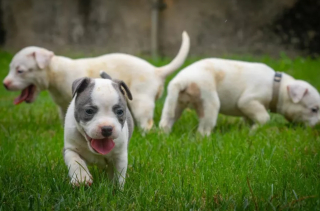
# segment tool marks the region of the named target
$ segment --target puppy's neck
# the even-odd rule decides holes
[[[46,88],[50,93],[53,99],[59,106],[66,107],[68,104],[71,98],[71,88],[70,84],[72,83],[74,77],[70,77],[70,71],[65,67],[72,67],[72,64],[73,60],[66,57],[58,56],[53,56],[50,63],[46,69],[47,76],[46,80],[48,84]],[[65,94],[68,93],[68,95]]]
[[[281,84],[279,90],[279,98],[277,108],[277,113],[281,114],[285,116],[286,116],[286,111],[287,113],[286,106],[291,100],[288,94],[287,87],[289,83],[295,80],[293,77],[285,73],[282,73],[282,79]]]
[[[60,56],[55,56],[51,59],[50,63],[46,69],[47,74],[48,78],[47,77],[48,82],[48,86],[47,88],[49,91],[55,89],[59,89],[63,83],[66,78],[68,74],[68,73],[65,69],[65,64],[66,66],[68,62],[69,64],[72,60],[68,58]]]

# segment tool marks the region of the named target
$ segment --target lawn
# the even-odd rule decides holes
[[[15,92],[8,92],[1,86],[0,91],[0,210],[168,210],[277,210],[289,210],[293,209],[310,210],[320,210],[320,149],[319,126],[313,129],[298,125],[289,124],[280,115],[272,115],[272,120],[253,135],[249,135],[249,127],[243,123],[241,119],[219,115],[217,126],[210,137],[202,138],[196,131],[198,121],[194,111],[186,110],[181,118],[175,125],[170,135],[162,134],[155,126],[151,132],[144,136],[136,129],[129,145],[129,163],[125,188],[121,191],[113,188],[103,171],[94,167],[90,168],[95,182],[91,187],[71,188],[62,154],[63,142],[63,130],[56,107],[47,92],[42,92],[34,104],[13,105],[13,99],[19,94]],[[308,81],[320,91],[320,61],[300,58],[293,60],[283,56],[276,60],[268,57],[255,58],[248,56],[235,56],[230,58],[264,62],[276,70],[287,72],[295,77]],[[0,75],[1,81],[6,76],[12,55],[0,52]],[[155,114],[156,126],[159,122],[165,95],[157,103]],[[165,64],[170,60],[162,60],[154,63],[159,66]],[[195,59],[187,61],[185,65],[192,63]]]

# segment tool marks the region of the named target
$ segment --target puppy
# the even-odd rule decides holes
[[[67,108],[72,98],[71,87],[73,81],[81,77],[91,77],[95,78],[99,77],[99,71],[104,70],[113,78],[120,79],[126,83],[135,97],[130,103],[131,110],[140,127],[145,130],[149,130],[153,125],[153,114],[155,106],[155,100],[159,98],[162,94],[165,78],[183,64],[188,54],[190,42],[187,34],[185,31],[182,35],[183,41],[179,52],[175,59],[169,64],[162,67],[155,67],[149,63],[139,58],[130,55],[117,53],[104,55],[99,57],[82,59],[72,59],[65,57],[53,55],[54,53],[45,49],[37,47],[28,47],[23,49],[15,55],[11,62],[9,73],[3,82],[4,86],[11,91],[15,91],[22,90],[20,96],[15,99],[14,103],[17,104],[24,102],[30,103],[34,101],[41,90],[48,90],[52,98],[59,108],[60,117],[64,119]]]
[[[91,79],[86,77],[75,80],[72,85],[73,98],[67,112],[65,120],[64,141],[64,159],[69,171],[70,178],[73,185],[85,184],[92,185],[92,177],[87,167],[87,164],[93,164],[103,168],[107,167],[108,177],[115,182],[119,182],[120,188],[124,186],[128,160],[128,144],[133,131],[133,122],[132,117],[126,103],[125,94],[128,99],[132,100],[132,96],[128,88],[124,82],[119,80],[113,80],[106,73],[102,72],[101,75],[104,79]]]
[[[317,90],[307,82],[295,79],[284,73],[277,73],[272,69],[266,65],[261,63],[253,63],[212,58],[199,61],[183,69],[168,85],[168,93],[162,113],[160,126],[164,131],[169,132],[173,124],[180,116],[182,112],[188,105],[195,109],[200,120],[198,130],[202,135],[209,135],[211,131],[215,126],[219,112],[226,115],[237,116],[242,116],[254,122],[254,126],[266,123],[270,118],[267,110],[269,109],[273,112],[281,114],[290,121],[307,123],[308,125],[313,126],[319,121],[320,96]]]

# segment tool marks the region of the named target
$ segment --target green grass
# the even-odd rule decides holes
[[[129,163],[125,187],[123,191],[116,190],[109,184],[103,171],[94,167],[90,169],[95,180],[91,187],[71,188],[62,155],[63,141],[63,129],[60,123],[56,107],[47,93],[42,93],[34,104],[24,104],[13,107],[13,99],[19,93],[6,91],[1,87],[0,94],[0,210],[168,210],[255,210],[288,210],[292,209],[309,210],[320,210],[320,150],[319,127],[312,129],[289,124],[280,116],[272,114],[272,121],[258,130],[254,136],[248,136],[249,128],[238,118],[219,116],[217,127],[210,137],[203,138],[196,133],[198,121],[194,111],[186,110],[181,118],[175,125],[170,135],[164,135],[155,128],[143,138],[139,130],[135,131],[129,147]],[[320,61],[300,58],[292,60],[283,56],[278,60],[245,56],[230,58],[265,62],[276,70],[287,72],[295,77],[307,80],[320,90]],[[0,78],[3,79],[7,73],[11,55],[0,52]],[[155,114],[155,121],[158,125],[165,95],[157,103]],[[156,65],[164,65],[168,60],[156,61]],[[196,60],[187,60],[187,65]]]

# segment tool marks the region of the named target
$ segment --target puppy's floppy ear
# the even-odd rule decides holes
[[[100,77],[105,79],[109,79],[112,80],[111,76],[109,76],[106,72],[102,71],[100,71]]]
[[[303,84],[295,82],[287,86],[287,88],[288,94],[291,99],[294,103],[297,103],[301,101],[304,96],[308,93],[308,88],[306,88]]]
[[[77,79],[73,82],[72,87],[72,97],[74,97],[76,93],[81,93],[90,83],[91,79],[87,77],[84,77],[82,78]]]
[[[128,98],[128,99],[132,100],[132,98],[133,100],[132,95],[129,89],[126,84],[122,81],[120,80],[114,79],[113,81],[117,83],[119,86],[119,88],[122,94],[125,95],[126,92],[126,94]]]
[[[46,50],[38,50],[40,51],[36,51],[31,54],[34,58],[37,64],[40,69],[43,69],[49,65],[51,59],[54,55],[54,53],[50,51]]]

